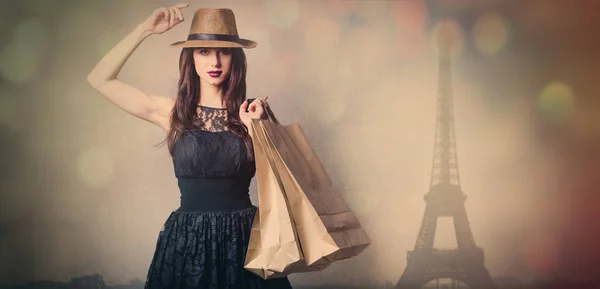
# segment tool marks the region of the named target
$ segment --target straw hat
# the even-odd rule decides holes
[[[202,47],[225,48],[233,48],[237,47],[246,48],[252,48],[256,47],[257,43],[250,40],[239,38],[234,14],[232,10],[226,9],[201,8],[195,11],[187,39],[187,40],[178,41],[171,44],[171,46],[184,47]]]

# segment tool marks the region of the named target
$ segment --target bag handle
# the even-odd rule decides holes
[[[269,121],[276,124],[280,124],[278,120],[275,116],[272,110],[271,109],[269,104],[268,104],[264,106],[263,107],[266,117],[264,118]]]
[[[263,106],[265,117],[261,118],[262,119],[269,121],[276,124],[280,124],[278,120],[275,116],[269,105],[268,104],[265,106]],[[251,102],[257,99],[255,98],[251,98],[253,99],[247,99]]]

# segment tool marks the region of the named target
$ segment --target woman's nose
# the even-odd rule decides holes
[[[213,62],[213,66],[218,67],[220,67],[220,55],[218,52],[214,54]]]

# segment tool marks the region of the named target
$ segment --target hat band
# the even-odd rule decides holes
[[[189,34],[187,40],[205,40],[222,41],[239,42],[239,37],[236,35],[215,34],[213,34],[195,33],[197,34]]]

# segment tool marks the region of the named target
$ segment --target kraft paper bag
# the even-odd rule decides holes
[[[302,191],[301,187],[297,183],[280,156],[275,146],[271,140],[272,136],[267,136],[267,142],[271,147],[272,153],[272,163],[281,179],[282,184],[284,188],[283,192],[286,196],[298,234],[301,248],[305,259],[306,268],[300,269],[303,271],[312,271],[323,270],[331,263],[324,260],[310,260],[306,258],[310,252],[317,250],[319,254],[331,255],[339,250],[332,238],[329,236],[326,228],[320,220],[318,215]],[[323,239],[325,242],[320,242],[316,239]],[[309,223],[302,220],[313,220]],[[260,123],[263,127],[268,124]],[[299,268],[294,272],[300,272]]]
[[[304,256],[306,265],[312,269],[318,270],[326,267],[333,262],[353,257],[357,255],[370,245],[371,241],[353,212],[349,208],[340,191],[335,187],[309,143],[299,124],[294,124],[283,126],[278,122],[270,108],[265,107],[270,119],[259,121],[264,130],[267,141],[272,147],[274,153],[275,167],[281,179],[289,206],[291,214],[296,226],[301,248]]]
[[[289,208],[283,192],[283,186],[277,172],[269,161],[270,156],[269,146],[265,142],[265,137],[262,127],[253,121],[253,128],[254,152],[255,156],[259,206],[254,218],[244,265],[247,270],[265,279],[282,277],[299,270],[298,267],[305,267],[305,262],[300,247],[293,219],[290,214]]]

